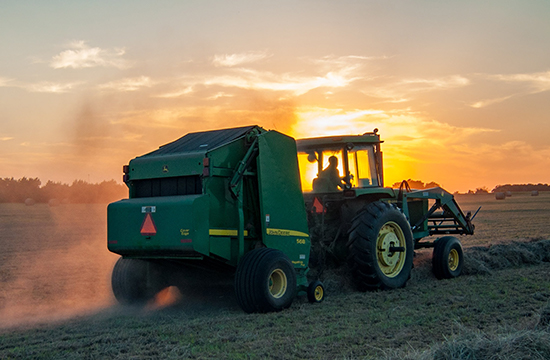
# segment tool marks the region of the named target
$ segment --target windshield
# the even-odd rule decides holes
[[[302,188],[303,192],[334,192],[343,190],[345,188],[356,188],[372,186],[379,186],[376,169],[374,148],[372,145],[354,146],[351,150],[338,149],[320,150],[313,150],[305,152],[299,152],[298,155]]]

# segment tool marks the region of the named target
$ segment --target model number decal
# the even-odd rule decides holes
[[[190,230],[188,229],[180,229],[181,236],[188,236],[190,232]]]
[[[296,240],[297,244],[306,244],[306,240],[304,239],[297,238],[299,239]]]

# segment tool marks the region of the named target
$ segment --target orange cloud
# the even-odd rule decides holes
[[[256,62],[262,60],[271,56],[265,51],[251,51],[243,53],[235,54],[227,54],[215,55],[212,61],[214,66],[231,67],[248,63]]]
[[[82,82],[68,83],[44,82],[39,82],[41,83],[29,84],[20,86],[31,92],[52,93],[66,93],[78,86],[82,84]]]
[[[416,94],[434,91],[441,91],[468,86],[472,83],[468,78],[458,75],[454,75],[436,78],[409,78],[393,80],[394,79],[381,79],[375,84],[371,85],[367,88],[360,91],[366,95],[389,100],[389,102],[396,103],[407,102],[413,100]]]
[[[6,87],[10,85],[8,85],[12,80],[13,79],[3,78],[5,77],[0,77],[0,87]]]
[[[74,41],[68,45],[73,49],[66,50],[53,57],[49,65],[55,69],[66,68],[87,68],[100,66],[105,67],[114,67],[124,69],[130,66],[129,62],[121,58],[125,53],[125,48],[103,49],[96,47],[89,47],[85,41]]]
[[[145,87],[145,88],[153,86],[154,82],[150,78],[146,76],[142,76],[134,78],[127,78],[110,82],[105,84],[99,85],[99,89],[111,89],[117,91],[136,91],[140,89]]]

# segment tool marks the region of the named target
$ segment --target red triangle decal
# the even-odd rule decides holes
[[[316,213],[321,213],[326,212],[326,210],[321,203],[317,197],[316,197],[313,204],[313,208],[314,208]]]
[[[148,213],[146,215],[140,231],[142,235],[146,236],[150,236],[155,235],[157,231],[151,215],[152,214]]]

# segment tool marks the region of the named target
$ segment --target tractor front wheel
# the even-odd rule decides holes
[[[296,274],[291,262],[285,254],[278,250],[270,248],[259,248],[248,252],[241,260],[238,265],[235,277],[235,290],[238,303],[245,312],[250,313],[258,312],[261,313],[277,311],[290,307],[295,296],[297,285]]]
[[[113,269],[111,281],[113,293],[118,302],[124,305],[143,305],[154,297],[163,287],[161,279],[160,267],[154,263],[142,260],[135,259],[119,258]]]
[[[360,291],[364,291],[372,289],[390,289],[404,287],[409,278],[412,267],[414,247],[412,234],[409,223],[401,211],[396,206],[378,201],[368,204],[359,211],[352,221],[352,226],[349,234],[348,249],[348,260],[355,283]]]
[[[461,273],[464,261],[463,256],[463,250],[460,242],[456,237],[446,236],[435,241],[432,259],[432,270],[437,279],[448,279],[458,277]]]
[[[319,303],[323,301],[325,296],[325,291],[324,286],[321,281],[317,280],[312,282],[311,282],[308,287],[307,292],[308,301],[311,303]]]

